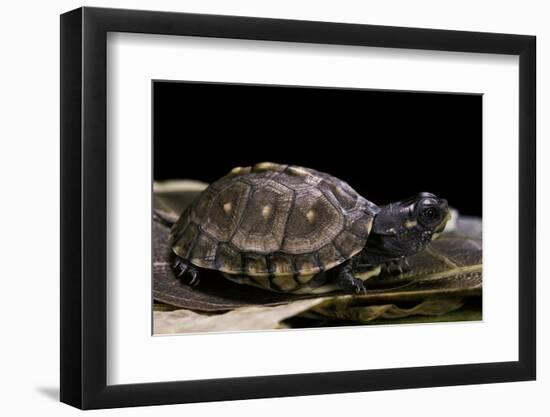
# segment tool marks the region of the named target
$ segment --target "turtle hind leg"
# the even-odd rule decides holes
[[[198,285],[200,281],[199,271],[196,267],[186,260],[179,257],[175,257],[173,264],[173,268],[178,277],[185,281],[189,286],[194,287]]]
[[[365,285],[363,281],[354,277],[351,265],[348,263],[336,270],[336,282],[343,291],[347,293],[359,294],[363,293],[364,295],[367,291]]]

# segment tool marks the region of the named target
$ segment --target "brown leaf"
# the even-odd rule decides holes
[[[275,307],[258,306],[237,308],[226,313],[213,315],[200,314],[189,310],[177,310],[168,312],[154,311],[154,334],[206,332],[218,332],[273,329],[284,327],[281,322],[286,319],[297,315],[323,302],[322,298],[314,300],[303,300]]]
[[[348,320],[360,322],[369,322],[378,319],[392,319],[408,317],[413,315],[432,316],[439,316],[458,309],[464,305],[464,302],[460,299],[449,298],[451,299],[435,299],[422,301],[412,307],[406,308],[393,304],[388,304],[361,306],[353,305],[355,301],[352,299],[335,301],[331,303],[326,303],[321,306],[312,308],[312,313],[327,317],[343,320]]]
[[[369,292],[365,295],[351,296],[339,294],[329,294],[328,298],[335,301],[348,297],[364,306],[376,304],[385,305],[406,302],[421,302],[425,300],[446,297],[480,296],[482,281],[482,252],[480,234],[480,220],[467,219],[466,223],[459,218],[453,232],[444,234],[430,245],[429,249],[409,259],[410,269],[399,275],[387,275],[367,281]],[[287,304],[306,299],[319,299],[318,295],[297,295],[276,293],[244,285],[234,284],[215,271],[201,271],[201,282],[197,287],[191,288],[176,277],[170,265],[172,253],[168,240],[170,218],[177,218],[176,212],[182,212],[185,208],[200,192],[202,186],[195,183],[190,187],[188,182],[169,182],[170,186],[155,184],[155,209],[161,211],[154,216],[153,229],[154,263],[153,291],[155,300],[180,308],[209,312],[220,312],[248,306],[273,306]],[[464,230],[461,225],[467,224]]]

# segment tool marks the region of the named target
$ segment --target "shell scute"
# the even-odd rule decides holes
[[[236,247],[244,251],[261,253],[265,254],[277,251],[280,247],[284,237],[286,223],[289,211],[293,202],[293,195],[291,191],[284,187],[273,181],[267,181],[264,186],[253,189],[245,212],[239,226],[231,240]]]
[[[252,253],[246,253],[242,255],[243,269],[243,274],[251,276],[266,275],[267,271],[268,272],[266,259],[264,255]]]
[[[192,250],[195,243],[200,234],[200,230],[198,226],[192,222],[188,222],[187,226],[179,231],[175,236],[175,240],[173,246],[175,253],[179,256],[185,259],[190,259],[192,254]]]
[[[290,212],[287,223],[286,235],[282,245],[282,250],[287,253],[294,254],[305,253],[315,251],[329,243],[344,227],[344,215],[325,197],[321,191],[315,188],[306,191],[298,192],[295,199],[295,203]]]
[[[201,225],[202,229],[220,242],[224,242],[230,240],[238,226],[241,218],[243,214],[250,190],[249,186],[243,182],[235,181],[219,192],[213,199],[207,212],[203,214],[195,214],[198,216],[203,216],[207,219]],[[196,206],[192,209],[192,213],[197,213],[203,199],[201,194]]]

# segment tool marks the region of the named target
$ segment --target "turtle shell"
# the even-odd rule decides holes
[[[377,206],[362,197],[345,182],[327,174],[308,168],[270,163],[261,163],[251,167],[235,168],[227,175],[209,186],[180,217],[172,229],[171,238],[173,252],[199,267],[218,270],[235,277],[254,277],[254,284],[263,287],[273,287],[271,279],[290,275],[303,285],[320,272],[334,267],[349,259],[363,248],[370,232],[374,216],[380,210]]]

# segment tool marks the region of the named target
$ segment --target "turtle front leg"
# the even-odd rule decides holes
[[[384,275],[402,275],[410,270],[410,266],[407,257],[391,260],[383,264],[382,271]]]
[[[365,285],[363,281],[354,277],[352,269],[351,263],[346,263],[337,270],[336,275],[336,282],[343,291],[347,293],[352,293],[354,294],[367,293]]]
[[[173,264],[173,268],[179,278],[187,280],[187,284],[192,287],[196,286],[200,283],[199,271],[196,267],[187,261],[179,257],[176,257]]]

